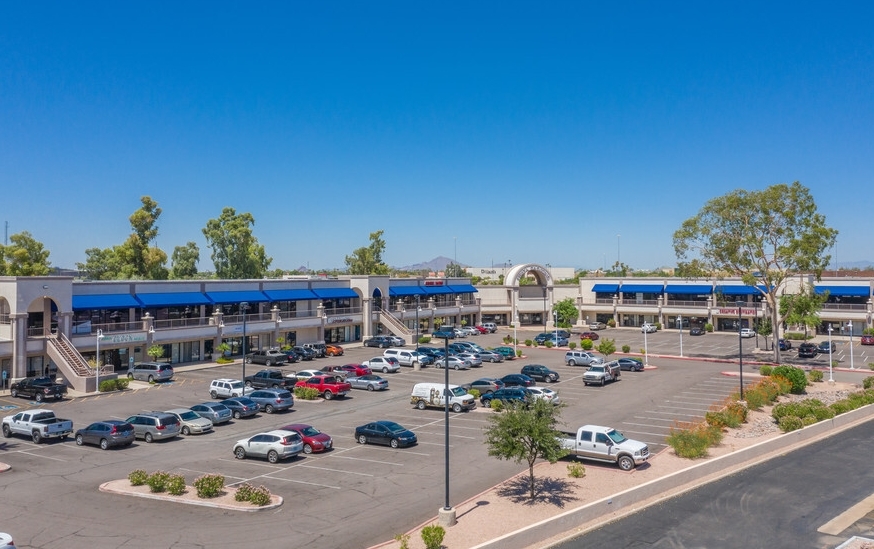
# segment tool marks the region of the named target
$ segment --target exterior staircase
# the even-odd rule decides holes
[[[64,334],[59,333],[57,337],[46,338],[47,344],[47,354],[57,367],[59,371],[69,385],[75,390],[83,392],[91,392],[96,390],[95,384],[96,382],[95,369],[90,367],[87,362]]]
[[[415,344],[413,340],[415,336],[411,330],[409,329],[389,311],[385,309],[380,309],[377,311],[378,315],[378,322],[387,329],[394,335],[404,338],[407,344]]]

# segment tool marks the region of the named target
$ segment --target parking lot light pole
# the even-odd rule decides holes
[[[740,400],[744,402],[743,366],[742,355],[743,351],[742,334],[741,323],[742,325],[742,307],[744,303],[743,301],[737,301],[736,304],[738,308],[738,330],[739,352],[739,365],[740,387]]]
[[[419,349],[419,314],[421,310],[420,301],[420,296],[416,294],[416,333],[416,348],[417,354]]]
[[[682,337],[683,333],[683,329],[682,316],[678,315],[677,319],[678,329],[679,327],[680,341],[680,357],[683,357],[683,339]]]
[[[517,357],[518,346],[517,329],[519,321],[518,308],[514,309],[515,316],[513,324],[514,330],[514,359],[516,355]]]
[[[849,331],[850,353],[850,365],[852,371],[854,368],[853,345],[853,326],[852,321],[849,321],[847,327]]]
[[[247,317],[246,313],[249,308],[249,302],[241,302],[240,305],[240,309],[242,313],[243,317],[243,333],[242,350],[243,354],[242,359],[242,374],[244,383],[245,383],[246,373],[247,349],[246,346],[246,323]],[[242,392],[245,396],[245,387]]]
[[[832,332],[833,328],[831,323],[829,323],[828,328],[829,355],[829,379],[828,381],[830,385],[834,385],[833,372],[832,349]]]
[[[96,346],[95,369],[95,392],[99,392],[99,385],[100,363],[100,340],[104,337],[102,329],[98,329],[96,336]]]
[[[648,334],[647,329],[644,329],[643,334],[644,332],[644,366],[647,367],[648,365],[648,337],[647,339]]]
[[[445,437],[444,444],[445,454],[444,458],[445,462],[445,498],[444,505],[438,512],[439,522],[444,526],[453,526],[456,522],[456,511],[450,506],[449,483],[449,472],[450,449],[449,426],[449,412],[450,408],[449,399],[449,338],[444,335],[444,372],[444,376],[445,384],[444,389]]]

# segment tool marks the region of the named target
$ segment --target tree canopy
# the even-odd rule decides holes
[[[814,328],[820,324],[820,318],[818,314],[830,294],[827,292],[817,295],[814,288],[810,287],[803,290],[797,294],[789,294],[780,296],[779,307],[781,316],[787,324],[792,325],[802,326],[807,334],[808,328]]]
[[[236,279],[263,278],[273,259],[267,256],[264,246],[259,244],[252,231],[255,220],[251,213],[237,214],[234,208],[225,207],[218,219],[210,219],[202,231],[212,252],[211,257],[214,264],[217,277],[224,279]]]
[[[35,239],[29,232],[25,231],[10,236],[11,245],[0,245],[0,275],[11,276],[44,276],[49,274],[51,267],[48,259],[50,252],[44,249],[43,244]]]
[[[796,181],[790,185],[782,184],[773,185],[761,191],[736,190],[708,201],[694,217],[685,220],[673,236],[673,246],[681,267],[690,266],[697,259],[698,263],[690,270],[725,274],[739,277],[748,285],[758,288],[768,305],[774,327],[778,330],[782,320],[778,304],[778,293],[788,278],[798,273],[812,273],[818,280],[831,259],[826,252],[835,242],[837,231],[827,226],[825,217],[818,212],[813,198],[809,190]],[[779,362],[779,346],[774,346],[775,361]]]
[[[579,316],[579,312],[574,302],[573,298],[566,298],[555,303],[554,311],[558,313],[557,321],[559,326],[568,328],[571,327]]]
[[[529,483],[530,499],[534,499],[536,495],[534,465],[538,459],[545,459],[553,464],[567,453],[561,446],[559,440],[561,433],[556,429],[560,419],[560,407],[541,399],[535,399],[529,407],[508,405],[502,410],[489,415],[489,425],[485,430],[488,455],[504,460],[512,460],[516,463],[527,462],[529,467]]]
[[[353,251],[351,255],[345,257],[345,261],[348,273],[355,275],[382,275],[389,274],[389,267],[384,263],[382,256],[386,245],[382,237],[384,231],[380,230],[369,234],[370,243],[369,246],[359,248]]]
[[[194,278],[198,272],[197,267],[200,257],[199,248],[195,242],[190,241],[184,246],[177,246],[173,252],[171,262],[171,270],[170,277],[173,279],[187,279]]]

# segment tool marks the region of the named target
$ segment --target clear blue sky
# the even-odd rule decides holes
[[[201,247],[201,270],[213,269],[201,229],[226,206],[255,215],[254,233],[273,259],[272,268],[342,268],[345,255],[368,242],[369,232],[385,230],[387,263],[399,267],[445,255],[472,266],[528,262],[595,268],[618,259],[640,270],[675,264],[671,234],[709,199],[738,188],[752,190],[797,180],[810,188],[829,224],[840,231],[835,252],[838,263],[870,259],[874,120],[874,4],[867,2],[335,2],[3,2],[0,6],[0,210],[11,234],[29,231],[50,250],[52,265],[68,267],[85,260],[85,249],[121,244],[131,232],[128,217],[148,194],[163,208],[157,245],[170,255],[174,247],[193,240]]]

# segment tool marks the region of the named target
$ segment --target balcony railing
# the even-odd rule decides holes
[[[835,310],[858,311],[864,312],[868,309],[866,304],[831,303],[824,303],[823,306],[823,310]]]

